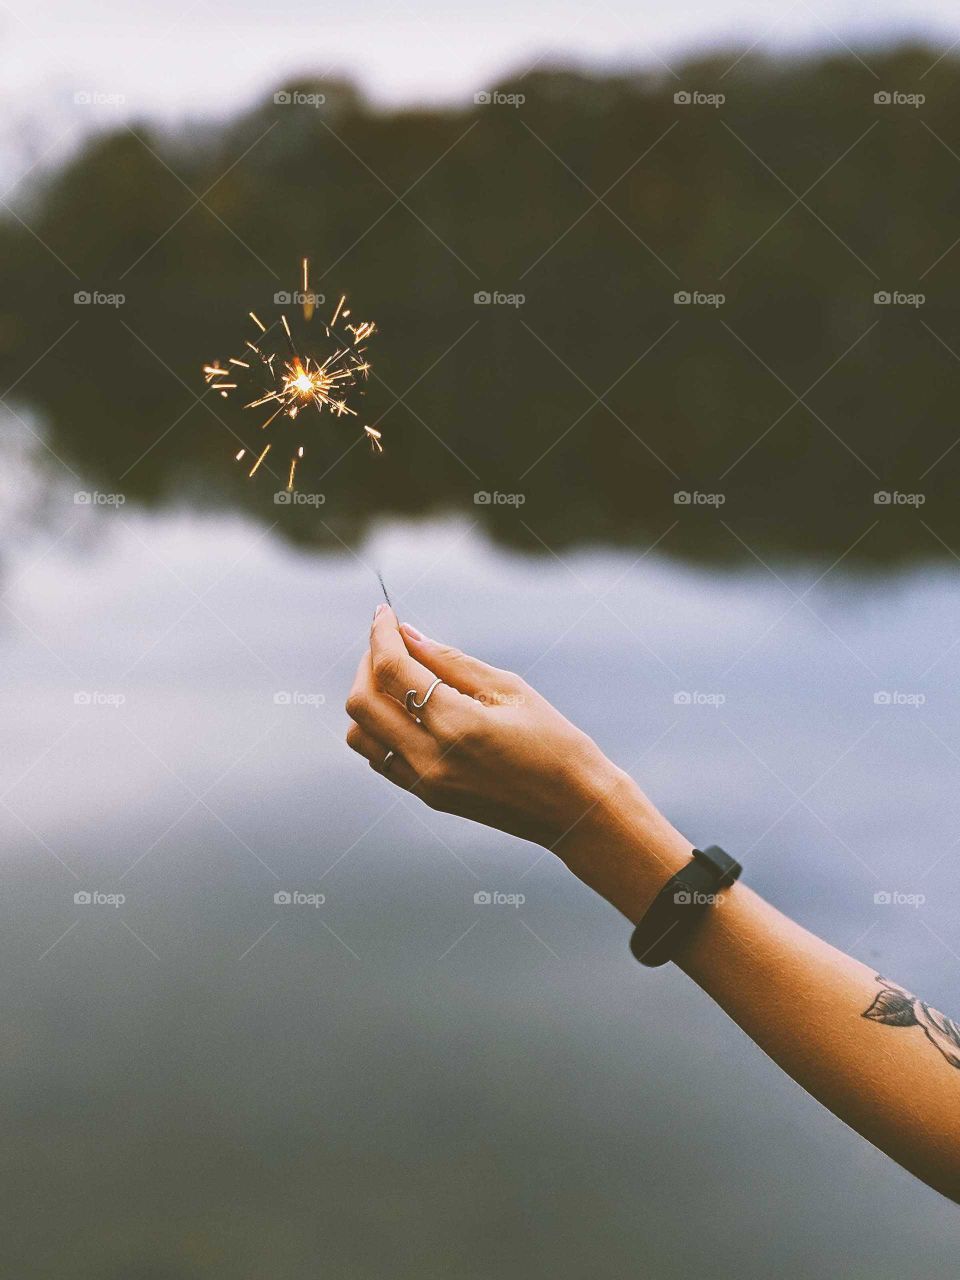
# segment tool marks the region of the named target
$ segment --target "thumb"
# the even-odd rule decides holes
[[[495,701],[497,692],[508,693],[516,691],[522,682],[515,674],[489,665],[453,647],[439,643],[426,637],[408,624],[402,624],[400,630],[409,653],[453,688],[482,701]]]

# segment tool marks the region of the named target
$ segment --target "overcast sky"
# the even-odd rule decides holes
[[[549,0],[368,0],[358,5],[309,0],[235,0],[221,7],[204,0],[6,0],[0,7],[0,58],[2,91],[19,116],[38,106],[46,114],[80,89],[125,96],[124,110],[170,113],[228,112],[266,91],[291,72],[338,71],[351,75],[381,102],[457,100],[466,97],[504,71],[553,54],[595,63],[676,61],[695,50],[721,45],[737,52],[755,43],[766,49],[873,44],[909,34],[925,35],[942,51],[960,36],[955,0],[914,0],[908,11],[902,0],[810,0],[674,0]]]
[[[160,118],[169,122],[229,116],[261,100],[296,75],[339,74],[355,80],[378,105],[464,102],[506,73],[562,60],[590,67],[660,67],[666,76],[687,57],[719,48],[730,52],[731,63],[747,50],[867,49],[906,38],[925,39],[939,58],[960,39],[956,0],[913,0],[908,13],[901,0],[673,0],[381,0],[352,5],[326,0],[235,0],[220,8],[209,0],[0,0],[0,196],[24,196],[30,188],[23,180],[64,163],[88,131],[110,127],[118,119]],[[91,94],[93,104],[77,104],[76,94]]]

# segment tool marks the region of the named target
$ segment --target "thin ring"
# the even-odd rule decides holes
[[[422,700],[418,702],[416,699],[416,689],[411,689],[406,692],[404,705],[407,711],[416,718],[416,713],[423,709],[437,687],[444,682],[438,676],[430,685],[426,691]]]
[[[385,775],[387,774],[389,767],[396,754],[394,750],[389,749],[385,755],[380,768],[381,773]]]

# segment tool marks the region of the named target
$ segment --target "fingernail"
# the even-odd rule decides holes
[[[429,642],[427,637],[426,637],[415,628],[408,624],[403,624],[402,630],[403,630],[405,634],[415,641],[420,642]]]
[[[380,615],[387,607],[385,603],[379,603],[374,612],[374,620],[376,620]]]

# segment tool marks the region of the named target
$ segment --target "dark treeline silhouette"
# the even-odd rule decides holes
[[[364,414],[383,431],[386,455],[372,459],[362,442],[331,468],[357,433],[347,420],[319,422],[300,484],[327,495],[320,518],[348,538],[376,513],[466,510],[501,539],[536,550],[598,540],[645,545],[677,520],[662,549],[718,559],[749,555],[725,524],[761,555],[841,555],[876,521],[849,555],[861,562],[960,552],[960,326],[955,305],[960,258],[960,63],[929,48],[785,62],[714,57],[662,75],[589,76],[558,69],[511,78],[469,109],[375,111],[346,83],[300,83],[227,124],[165,133],[146,123],[98,136],[1,225],[0,373],[15,405],[36,411],[53,450],[94,489],[125,492],[129,501],[237,504],[260,514],[301,542],[330,540],[316,510],[275,507],[283,465],[249,482],[232,458],[240,444],[258,445],[258,418],[204,391],[200,364],[239,349],[249,308],[275,315],[274,293],[297,287],[301,255],[314,262],[313,285],[333,303],[342,291],[379,326]],[[79,290],[124,294],[123,306],[75,304]],[[476,491],[523,495],[523,504],[474,504]],[[875,302],[875,293],[924,294],[923,304]],[[722,105],[674,101],[677,91],[726,97]],[[725,296],[722,304],[675,302],[676,292]],[[675,493],[723,496],[723,505],[675,502]],[[524,296],[521,304],[475,302],[476,293]],[[876,93],[925,95],[924,103],[874,101]]]

